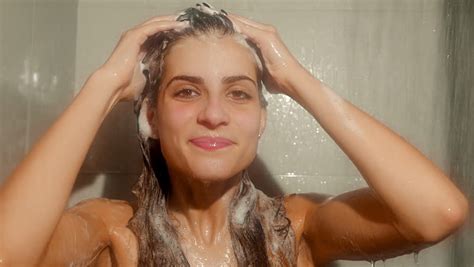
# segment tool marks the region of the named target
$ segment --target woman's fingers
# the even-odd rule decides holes
[[[235,27],[237,31],[251,39],[253,41],[257,43],[258,43],[258,38],[260,34],[261,36],[262,30],[249,25],[244,23],[240,21],[235,18],[231,18],[232,22],[234,23],[234,27]]]
[[[161,31],[165,31],[175,29],[179,30],[189,25],[187,21],[183,22],[173,21],[153,21],[149,23],[144,25],[137,29],[139,30],[148,36],[150,36],[156,33]]]
[[[142,50],[142,46],[149,37],[161,31],[178,30],[185,28],[188,24],[187,22],[179,22],[174,20],[172,16],[154,17],[153,18],[123,33],[113,52],[102,68],[109,74],[109,78],[120,93],[120,100],[126,100],[133,99],[143,88],[146,80],[139,68],[139,64],[145,55]]]
[[[138,25],[140,26],[148,24],[152,22],[161,21],[176,21],[176,16],[172,15],[167,15],[169,16],[159,16],[151,18],[140,24]]]
[[[236,20],[237,20],[246,25],[254,27],[261,30],[267,31],[271,31],[273,27],[272,26],[256,22],[244,17],[234,14],[229,14],[228,16]]]
[[[246,36],[255,43],[260,46],[260,42],[265,42],[269,34],[273,34],[276,32],[272,26],[260,24],[236,15],[230,14],[229,17],[234,24],[237,30]]]
[[[263,79],[267,89],[273,93],[284,93],[288,95],[292,95],[290,89],[285,87],[291,76],[292,70],[301,68],[297,62],[297,61],[285,45],[279,36],[276,28],[270,25],[259,23],[235,14],[229,14],[228,16],[234,24],[237,29],[250,40],[257,45],[262,55],[264,67]]]
[[[127,35],[131,33],[136,34],[145,38],[141,38],[146,40],[146,38],[156,33],[161,31],[165,31],[175,29],[179,30],[187,26],[187,22],[182,22],[176,21],[176,16],[172,15],[166,16],[160,16],[151,18],[140,24],[130,29],[123,34]]]
[[[164,20],[162,21],[151,21],[148,23],[133,29],[129,30],[123,34],[123,37],[127,38],[127,36],[133,37],[131,38],[138,41],[138,45],[142,45],[146,40],[149,37],[157,33],[162,31],[166,31],[175,29],[176,30],[180,30],[188,26],[188,22],[168,21]]]

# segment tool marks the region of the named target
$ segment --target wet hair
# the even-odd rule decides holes
[[[229,228],[232,246],[238,266],[296,266],[294,235],[282,203],[282,198],[269,198],[254,187],[245,169],[243,172],[239,187],[232,199],[228,213]],[[139,246],[138,255],[138,266],[190,266],[180,245],[178,235],[172,224],[167,211],[167,201],[172,188],[166,160],[161,152],[160,141],[144,134],[140,125],[143,121],[139,119],[138,126],[139,132],[138,137],[144,160],[144,167],[141,175],[132,190],[137,199],[136,207],[133,216],[128,225],[137,237]],[[238,41],[244,41],[243,37],[236,33],[224,10],[217,11],[204,4],[195,8],[188,8],[178,16],[177,20],[189,21],[190,26],[180,31],[169,31],[157,34],[149,38],[143,47],[146,55],[143,61],[146,66],[144,73],[147,78],[145,89],[135,103],[135,112],[139,118],[145,113],[147,108],[154,108],[164,69],[164,59],[170,49],[176,42],[185,38],[206,35],[233,36]],[[261,94],[262,86],[261,75],[262,71],[261,62],[255,52],[258,77],[258,89]],[[265,98],[260,94],[262,106],[266,106]]]

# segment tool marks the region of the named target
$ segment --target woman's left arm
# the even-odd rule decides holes
[[[261,50],[265,65],[264,82],[275,91],[287,94],[304,107],[319,123],[341,148],[356,166],[371,188],[353,191],[331,199],[320,205],[314,205],[306,215],[304,233],[310,242],[313,251],[330,260],[334,258],[363,259],[374,257],[384,251],[392,251],[395,255],[404,250],[419,248],[422,244],[438,242],[462,225],[468,215],[468,202],[461,192],[439,168],[419,151],[390,129],[344,99],[314,77],[303,67],[296,60],[281,41],[276,31],[272,26],[260,24],[231,14],[232,19],[242,33],[248,36]]]
[[[468,208],[467,200],[447,175],[419,151],[390,129],[366,113],[356,107],[335,93],[308,73],[302,70],[292,78],[294,94],[290,96],[308,110],[348,156],[355,165],[374,192],[375,196],[393,213],[398,229],[411,240],[421,239],[429,241],[435,241],[443,238],[462,223],[466,217]]]

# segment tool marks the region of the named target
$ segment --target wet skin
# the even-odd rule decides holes
[[[148,118],[155,135],[166,145],[161,148],[168,163],[173,189],[169,203],[169,211],[179,235],[181,245],[191,266],[236,266],[228,229],[227,212],[231,198],[237,187],[240,180],[240,171],[248,166],[255,157],[259,137],[264,131],[266,112],[260,103],[256,82],[257,78],[255,57],[248,48],[238,43],[231,37],[204,36],[199,38],[191,38],[181,41],[172,48],[165,60],[166,70],[158,100],[158,109],[149,111]],[[98,199],[87,201],[68,212],[72,214],[100,214],[103,219],[96,222],[89,220],[87,230],[91,236],[108,236],[108,240],[97,243],[100,248],[93,248],[93,253],[89,254],[97,266],[110,266],[114,262],[122,266],[133,265],[136,258],[136,239],[126,226],[132,215],[132,208],[125,202]],[[199,136],[223,137],[232,141],[232,145],[213,151],[207,151],[188,141]],[[301,243],[302,212],[294,211],[289,215],[297,237],[297,244]],[[61,244],[65,242],[58,231],[50,251],[60,251]],[[300,266],[308,266],[310,258],[306,255],[299,258]],[[301,206],[288,198],[287,203],[291,206]],[[81,251],[91,251],[90,247]],[[55,258],[54,254],[46,257]]]
[[[259,104],[257,88],[253,82],[256,78],[254,57],[249,50],[229,37],[220,38],[206,36],[198,38],[190,38],[179,42],[171,51],[165,62],[167,67],[156,110],[149,112],[148,117],[154,133],[165,144],[162,149],[169,166],[173,189],[169,204],[169,211],[180,237],[180,243],[191,266],[236,266],[227,226],[227,209],[240,178],[239,171],[248,166],[255,157],[259,134],[263,131],[265,123],[265,111]],[[425,246],[428,242],[422,240],[415,242],[407,239],[394,227],[392,214],[376,198],[371,189],[362,189],[330,199],[320,195],[293,195],[285,197],[285,207],[296,237],[298,266],[321,266],[335,258],[334,254],[350,259],[362,259],[368,255],[376,255],[383,252],[386,257],[398,255],[413,249]],[[125,266],[134,262],[136,258],[136,239],[125,226],[132,215],[132,209],[124,202],[112,202],[104,200],[93,200],[88,204],[95,214],[105,214],[106,210],[120,210],[104,222],[110,237],[110,246],[102,251],[96,260],[98,266],[108,266],[115,261]],[[197,136],[216,136],[228,138],[234,144],[215,151],[208,151],[196,146],[188,141]],[[231,83],[224,82],[226,77],[243,77],[247,78],[238,79]],[[328,239],[336,240],[337,246],[327,245]]]
[[[467,200],[445,174],[432,162],[394,132],[332,91],[301,66],[284,45],[273,27],[233,15],[231,19],[243,34],[256,43],[262,52],[268,72],[264,74],[265,83],[275,92],[286,94],[303,106],[320,124],[354,163],[370,186],[331,198],[315,195],[292,195],[285,198],[287,215],[295,232],[299,266],[320,266],[338,259],[361,260],[386,258],[421,249],[442,240],[462,225],[468,214]],[[92,75],[74,101],[42,138],[0,189],[0,260],[7,266],[55,266],[62,266],[72,263],[108,266],[113,263],[119,266],[136,266],[137,241],[126,225],[133,211],[126,202],[100,199],[89,200],[64,212],[69,194],[88,149],[103,120],[118,101],[132,99],[143,84],[143,78],[134,71],[140,59],[139,47],[147,37],[161,30],[186,27],[173,21],[174,17],[159,17],[144,23],[125,34],[107,62]],[[226,220],[230,199],[240,178],[239,173],[254,159],[259,135],[265,125],[265,113],[256,97],[256,89],[248,79],[235,80],[230,84],[221,78],[228,76],[245,76],[255,79],[255,62],[250,52],[230,38],[185,39],[175,50],[181,53],[171,53],[167,63],[170,67],[165,80],[184,74],[203,78],[184,81],[164,87],[158,98],[158,108],[147,115],[155,135],[166,140],[162,153],[168,159],[173,188],[170,201],[169,212],[182,237],[180,241],[192,266],[202,263],[211,266],[226,262],[233,263]],[[216,151],[206,151],[189,142],[196,135],[227,137],[233,144]],[[179,58],[187,50],[195,53]],[[243,91],[252,97],[248,98],[239,91]]]

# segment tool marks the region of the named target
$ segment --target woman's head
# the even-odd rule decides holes
[[[179,176],[211,182],[225,179],[237,174],[249,165],[255,156],[258,140],[264,129],[266,117],[266,103],[262,94],[262,65],[255,51],[245,40],[243,36],[234,31],[232,23],[224,13],[194,8],[189,8],[177,20],[187,20],[191,25],[178,33],[174,31],[152,37],[144,46],[148,53],[144,60],[148,67],[149,84],[147,117],[153,136],[160,141],[161,149],[171,175]],[[220,145],[227,145],[218,149]]]
[[[139,239],[139,266],[190,266],[179,244],[179,239],[167,213],[167,200],[172,190],[170,176],[179,176],[205,182],[222,181],[242,171],[255,158],[258,139],[265,126],[266,102],[262,94],[262,65],[257,54],[233,28],[232,24],[223,11],[218,12],[201,5],[199,9],[189,8],[177,20],[188,20],[191,25],[180,32],[172,31],[158,34],[149,39],[144,45],[147,82],[145,89],[135,104],[135,111],[139,116],[139,139],[144,158],[144,169],[132,191],[137,198],[137,208],[128,225]],[[281,202],[260,197],[247,175],[243,175],[240,185],[233,197],[227,214],[233,250],[239,266],[270,266],[269,255],[272,259],[272,266],[293,266],[294,259],[293,246],[293,236],[288,220],[284,215]],[[223,144],[227,145],[219,150],[208,151]]]

